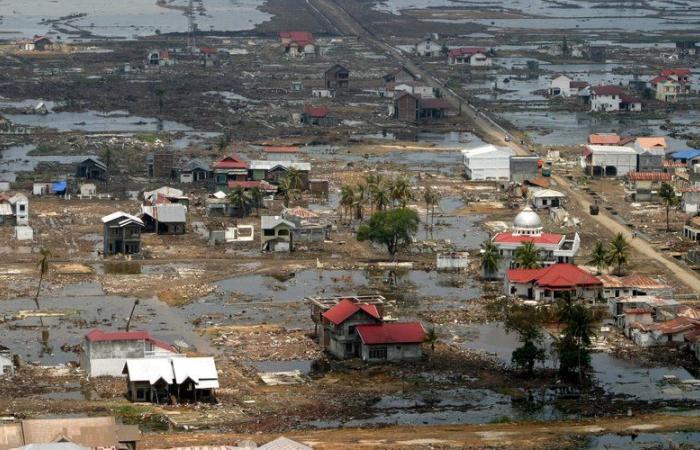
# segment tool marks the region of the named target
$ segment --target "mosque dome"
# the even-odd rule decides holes
[[[528,206],[515,216],[513,223],[513,232],[520,234],[537,234],[541,233],[543,228],[541,219],[537,213],[531,209],[532,208]]]

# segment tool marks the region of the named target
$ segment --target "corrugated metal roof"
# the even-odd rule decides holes
[[[106,216],[102,217],[102,222],[106,224],[120,218],[124,219],[117,224],[120,226],[124,226],[130,223],[135,223],[141,226],[144,226],[143,222],[137,217],[126,213],[121,211],[116,212]]]
[[[163,223],[186,223],[186,208],[181,204],[161,204],[154,207],[154,219]]]
[[[311,164],[307,162],[281,161],[255,160],[249,161],[249,168],[252,170],[266,170],[268,171],[278,167],[286,169],[294,168],[300,171],[311,171]]]
[[[297,227],[291,222],[286,220],[279,216],[261,216],[261,229],[272,229],[276,227],[281,224],[285,224],[294,230]]]
[[[213,357],[198,357],[196,358],[175,358],[171,359],[176,384],[181,384],[188,378],[195,382],[198,388],[203,389],[215,389],[219,388],[218,375]]]
[[[314,450],[308,446],[292,440],[285,437],[280,437],[272,441],[259,447],[258,446],[258,450]]]

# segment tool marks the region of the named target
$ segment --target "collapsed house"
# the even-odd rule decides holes
[[[210,357],[198,357],[192,358],[183,356],[172,358],[157,358],[127,359],[123,369],[123,374],[126,375],[129,400],[137,402],[150,402],[160,404],[171,404],[173,399],[177,402],[194,402],[203,401],[214,402],[215,389],[219,388],[218,375],[214,359]]]
[[[672,183],[673,177],[670,173],[658,172],[628,172],[626,179],[626,189],[630,194],[632,201],[653,201],[657,196],[659,190],[663,183]]]
[[[26,226],[29,224],[29,205],[28,198],[23,194],[17,193],[10,196],[6,194],[0,194],[0,226],[3,225]]]
[[[287,208],[282,211],[281,216],[284,219],[294,224],[293,234],[295,243],[309,243],[322,242],[330,238],[330,234],[333,226],[327,221],[322,219],[319,215],[307,209],[299,207],[294,208]]]
[[[123,369],[127,359],[149,358],[174,356],[178,354],[176,347],[153,337],[147,331],[113,332],[108,332],[98,329],[93,329],[85,335],[81,355],[81,366],[88,377],[95,377],[106,376],[119,377],[123,376]]]
[[[262,251],[289,252],[293,251],[295,242],[294,237],[296,227],[294,223],[279,216],[261,216],[261,245]]]
[[[672,292],[671,287],[660,281],[650,277],[642,275],[636,275],[618,276],[607,274],[602,274],[597,277],[603,282],[603,298],[607,299],[611,299],[642,296],[654,296],[667,298],[671,296]],[[620,314],[619,311],[613,314]]]
[[[329,353],[339,359],[360,358],[365,361],[396,361],[420,359],[422,355],[421,345],[425,339],[425,330],[420,322],[388,322],[383,319],[382,311],[385,300],[380,296],[355,297],[351,296],[323,298],[313,297],[306,299],[312,306],[312,318],[315,323],[320,345]]]
[[[291,169],[296,170],[299,174],[302,190],[308,190],[309,184],[309,177],[311,169],[311,164],[307,162],[286,161],[276,160],[253,160],[249,162],[249,181],[265,181],[274,184],[278,184],[283,177],[287,175]]]
[[[186,233],[187,223],[187,208],[182,204],[174,204],[142,205],[140,217],[144,224],[143,232],[152,233],[167,235],[177,235]]]
[[[162,187],[152,191],[146,191],[142,194],[146,205],[171,204],[180,204],[186,206],[189,204],[189,198],[181,190],[166,186]]]
[[[88,180],[96,180],[105,181],[107,178],[108,167],[98,157],[90,157],[77,164],[76,177]]]

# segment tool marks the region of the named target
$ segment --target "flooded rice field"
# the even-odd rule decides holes
[[[26,114],[4,114],[7,119],[17,125],[53,129],[60,132],[79,131],[88,133],[105,132],[144,132],[167,131],[192,131],[190,127],[176,122],[131,115],[125,111],[100,112],[96,111],[84,111],[82,112],[52,112],[46,115]]]

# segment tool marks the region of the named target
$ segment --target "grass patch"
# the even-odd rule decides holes
[[[143,142],[152,143],[159,139],[159,135],[158,134],[148,133],[139,133],[141,134],[136,134],[135,138]]]

